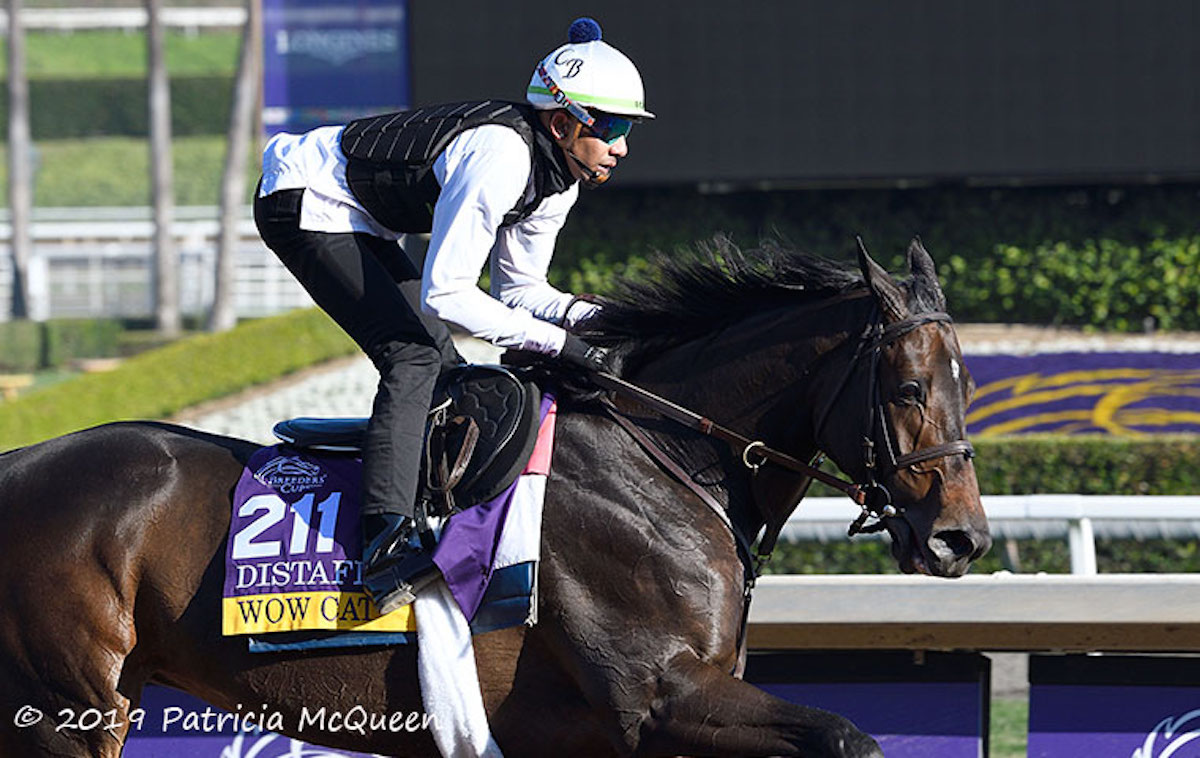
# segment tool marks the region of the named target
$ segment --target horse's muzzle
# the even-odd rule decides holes
[[[966,573],[971,563],[984,555],[992,546],[992,538],[988,532],[968,528],[941,530],[933,534],[927,542],[928,552],[933,559],[929,568],[935,575],[951,577],[961,576]]]

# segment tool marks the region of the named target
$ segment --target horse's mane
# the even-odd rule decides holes
[[[593,342],[616,347],[649,341],[677,343],[710,333],[736,321],[774,307],[795,306],[818,302],[866,286],[858,270],[840,262],[795,250],[777,241],[766,241],[756,248],[743,250],[721,235],[711,242],[673,256],[659,255],[646,270],[638,270],[636,279],[629,276],[619,280],[612,295],[605,298],[602,310],[581,324],[580,334]]]

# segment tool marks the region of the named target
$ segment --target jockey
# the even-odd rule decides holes
[[[591,370],[604,368],[605,354],[565,330],[595,309],[552,287],[546,279],[556,237],[577,197],[579,185],[602,185],[628,151],[627,138],[633,122],[654,117],[644,107],[643,83],[633,62],[606,42],[596,21],[581,17],[570,26],[569,41],[538,62],[521,104],[490,100],[435,106],[320,128],[301,135],[277,134],[264,149],[262,181],[254,203],[255,222],[263,239],[321,307],[359,344],[381,373],[363,448],[363,494],[364,585],[384,614],[412,601],[417,590],[436,575],[429,550],[423,548],[414,520],[424,428],[436,380],[443,369],[461,363],[446,322],[499,347],[543,353]],[[420,274],[397,243],[403,233],[431,233],[423,270]],[[476,286],[483,266],[490,263],[491,295]]]

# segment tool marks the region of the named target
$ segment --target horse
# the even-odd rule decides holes
[[[611,406],[583,392],[561,398],[552,470],[546,489],[536,625],[480,634],[473,642],[483,700],[494,739],[507,756],[777,755],[864,758],[882,756],[876,742],[841,716],[772,697],[738,677],[745,652],[744,624],[753,569],[744,558],[745,545],[784,523],[808,480],[758,454],[773,449],[807,461],[823,450],[845,474],[888,494],[888,506],[870,505],[902,571],[958,577],[991,545],[965,431],[964,412],[973,388],[930,256],[918,240],[908,247],[909,278],[896,281],[862,249],[857,267],[768,243],[746,252],[722,240],[692,256],[664,261],[640,283],[628,282],[584,326],[584,334],[618,355],[623,378],[726,424],[755,443],[745,450],[676,425],[619,396]],[[281,714],[285,733],[333,747],[409,757],[439,754],[428,731],[295,732],[301,711],[421,712],[414,646],[250,654],[243,639],[222,636],[219,616],[233,488],[257,444],[157,422],[115,422],[48,440],[0,455],[0,579],[4,600],[0,610],[0,755],[119,756],[144,685],[153,682],[175,687],[231,712],[247,707]],[[51,719],[19,729],[13,714],[27,705],[46,713],[101,709],[114,729],[56,730]],[[614,412],[643,432],[641,441],[615,420]],[[674,462],[647,452],[648,438]]]

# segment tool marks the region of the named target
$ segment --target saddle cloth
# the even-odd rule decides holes
[[[223,608],[224,635],[272,635],[277,632],[356,632],[281,643],[260,642],[257,650],[407,642],[416,626],[411,606],[382,617],[361,586],[361,543],[358,508],[362,461],[351,453],[332,453],[278,445],[259,449],[249,461],[236,488],[227,550]],[[543,489],[549,470],[555,416],[553,396],[544,395],[533,415],[539,421],[534,450],[519,477],[490,501],[457,513],[448,519],[433,557],[474,634],[536,621],[536,578]]]

